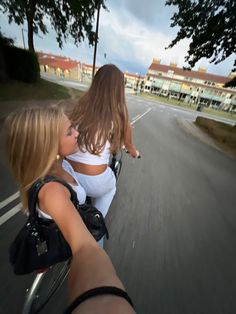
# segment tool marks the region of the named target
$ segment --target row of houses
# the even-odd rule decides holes
[[[161,64],[161,60],[154,58],[145,76],[142,76],[137,73],[124,72],[125,81],[126,87],[141,91],[158,95],[165,97],[174,98],[187,103],[191,103],[228,111],[234,111],[236,108],[236,89],[230,88],[225,88],[224,84],[232,78],[232,74],[228,77],[207,73],[206,68],[200,68],[196,71],[179,68],[176,63],[170,63],[170,65]],[[92,65],[87,64],[61,56],[38,52],[38,57],[40,65],[40,70],[45,73],[82,82],[90,82],[92,78]]]
[[[224,88],[225,83],[232,79],[233,75],[232,73],[227,77],[207,73],[206,68],[199,68],[198,71],[189,70],[185,70],[182,68],[177,67],[177,63],[170,63],[170,65],[163,65],[159,59],[153,59],[153,61],[149,68],[145,77],[145,82],[144,91],[159,95],[165,97],[173,98],[184,101],[188,103],[193,103],[222,110],[231,111],[236,109],[236,88]]]
[[[91,81],[92,75],[92,65],[90,65],[62,56],[40,52],[37,53],[40,66],[40,69],[41,73],[46,73],[50,75],[54,75],[59,77],[68,79],[77,80],[81,82],[84,81]],[[98,68],[97,66],[95,70],[99,69]]]
[[[87,64],[62,56],[55,55],[42,52],[37,53],[40,66],[41,73],[46,73],[50,75],[55,75],[59,77],[68,79],[77,80],[81,82],[86,81],[90,82],[92,78],[92,72],[93,68],[92,65]],[[138,73],[134,74],[127,71],[124,74],[125,79],[125,83],[128,88],[134,88],[132,89],[138,88],[140,82],[144,80],[145,77],[138,74]],[[97,71],[98,67],[96,67],[95,72]]]

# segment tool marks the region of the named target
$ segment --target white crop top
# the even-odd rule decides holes
[[[66,157],[67,158],[70,160],[77,162],[79,162],[90,165],[96,165],[109,164],[110,152],[110,143],[111,142],[107,141],[104,148],[99,155],[92,154],[87,151],[83,152],[81,150],[77,150],[79,151],[75,153]]]
[[[76,182],[77,185],[74,185],[70,184],[71,186],[77,194],[78,200],[79,200],[79,204],[84,204],[86,199],[86,193],[84,189],[79,183],[76,177],[76,175],[72,167],[67,160],[63,160],[62,166],[64,169],[66,171],[73,177]],[[37,204],[36,209],[38,212],[40,218],[43,218],[52,219],[51,216],[50,216],[42,211]]]

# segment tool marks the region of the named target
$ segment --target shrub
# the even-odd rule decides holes
[[[203,128],[214,138],[220,142],[228,145],[235,148],[236,146],[236,130],[235,126],[234,126],[210,119],[198,116],[195,123],[202,128]]]
[[[9,79],[22,81],[27,83],[31,83],[35,82],[39,79],[40,75],[40,70],[39,65],[36,54],[32,52],[23,49],[8,45],[2,45],[2,52],[5,63],[6,71]]]

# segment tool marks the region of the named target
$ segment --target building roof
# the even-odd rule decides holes
[[[124,72],[124,75],[127,77],[135,78],[144,79],[144,76],[137,74],[126,72]]]
[[[213,74],[201,72],[202,71],[184,70],[175,66],[165,65],[164,64],[152,63],[150,67],[149,66],[149,70],[151,70],[163,72],[174,71],[174,74],[180,75],[182,76],[194,78],[198,78],[203,80],[215,82],[222,84],[225,84],[228,80],[229,82],[230,78]]]
[[[68,70],[74,68],[78,66],[78,62],[70,60],[66,61],[68,60],[57,60],[53,59],[55,60],[49,65],[54,68],[59,68],[63,70]]]
[[[37,55],[39,59],[47,58],[58,59],[69,60],[69,58],[64,56],[52,54],[53,53],[45,53],[41,51],[36,53],[38,54]]]
[[[40,65],[46,65],[50,66],[55,60],[56,59],[50,58],[40,58],[39,61]]]
[[[205,88],[210,89],[215,91],[219,91],[220,90],[226,93],[230,93],[236,95],[236,90],[226,88],[222,87],[218,87],[214,86],[206,85],[193,82],[187,82],[186,80],[182,80],[174,78],[169,78],[168,76],[168,81],[170,81],[183,84],[183,83],[187,84],[191,87],[192,86]],[[151,76],[163,81],[167,80],[166,79],[166,77],[161,77],[157,75],[153,74],[151,74]]]
[[[69,59],[57,59],[49,57],[43,57],[45,58],[40,58],[39,61],[40,65],[46,65],[53,68],[59,68],[63,70],[68,70],[74,68],[78,66],[79,62],[73,61]]]

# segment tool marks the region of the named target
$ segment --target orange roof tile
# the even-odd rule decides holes
[[[46,65],[50,66],[55,60],[56,59],[50,58],[43,58],[39,59],[39,61],[40,65]]]
[[[59,60],[55,60],[54,58],[54,60],[51,64],[50,66],[55,68],[59,68],[64,70],[68,70],[74,68],[78,66],[78,62],[74,61]]]

